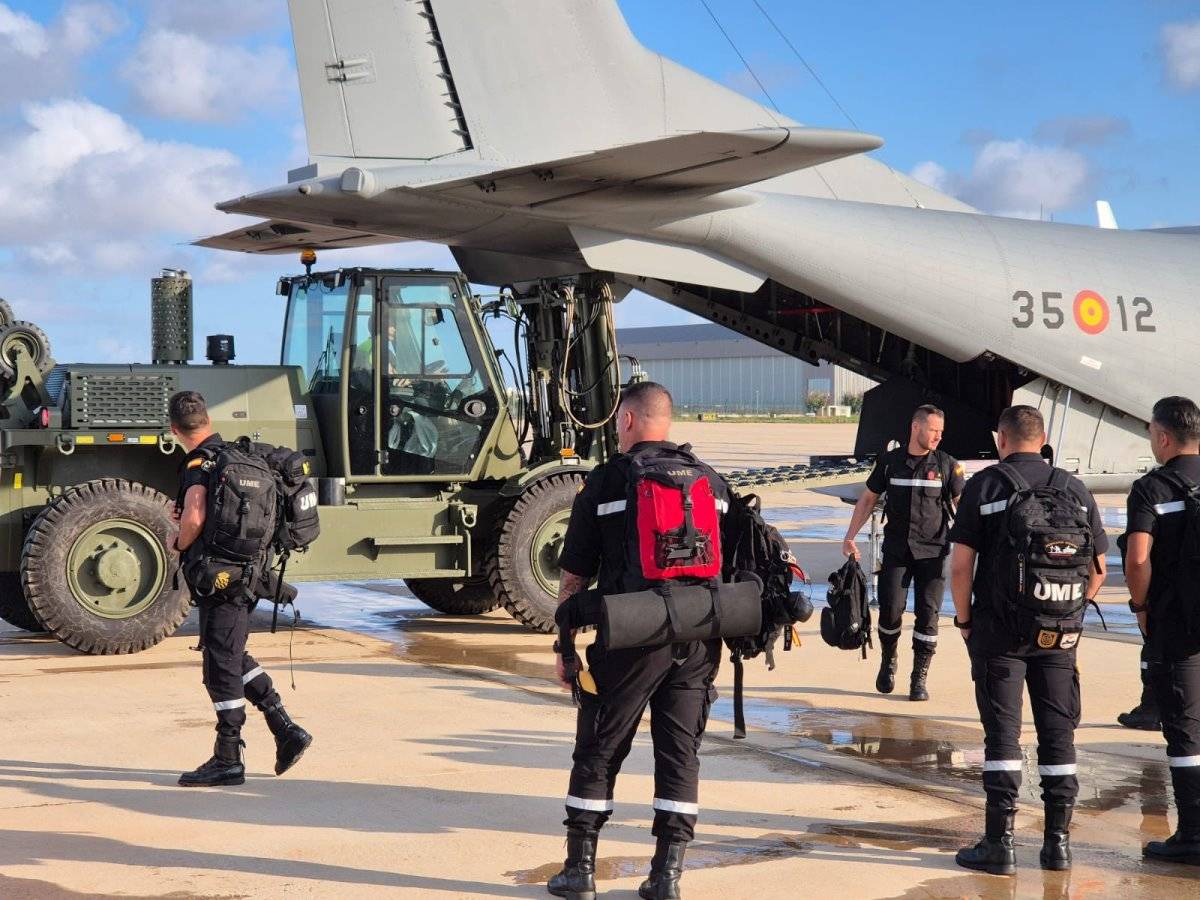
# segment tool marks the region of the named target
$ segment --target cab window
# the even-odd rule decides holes
[[[293,281],[285,326],[281,363],[300,367],[304,372],[311,393],[337,393],[341,366],[343,335],[348,287],[346,283],[336,286],[333,278]]]

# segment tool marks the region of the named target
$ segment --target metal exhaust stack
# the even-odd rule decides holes
[[[152,279],[151,301],[152,325],[152,360],[155,365],[184,365],[193,359],[193,331],[192,282],[188,272],[164,267],[160,276]]]

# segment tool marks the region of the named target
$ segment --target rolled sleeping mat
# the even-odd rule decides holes
[[[761,583],[754,580],[722,584],[716,589],[718,594],[719,618],[716,613],[712,588],[702,585],[688,586],[672,585],[666,594],[653,590],[603,596],[600,625],[600,640],[607,649],[660,646],[671,643],[757,635],[762,627]],[[668,603],[675,605],[677,624],[673,634]]]

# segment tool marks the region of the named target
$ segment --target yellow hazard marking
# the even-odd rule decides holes
[[[204,461],[203,458],[197,458],[192,460],[188,463],[186,468],[189,469],[195,468],[203,465]]]
[[[13,488],[16,490],[21,490],[23,486],[23,473],[19,472],[15,472],[13,480]]]
[[[154,435],[143,435],[139,437],[139,444],[156,444],[158,440],[158,437]]]
[[[214,580],[214,588],[218,590],[223,590],[229,586],[231,577],[228,571],[221,571],[216,576]]]
[[[88,435],[82,435],[76,438],[76,443],[81,445],[86,444],[90,445],[94,444],[95,440],[94,436]]]

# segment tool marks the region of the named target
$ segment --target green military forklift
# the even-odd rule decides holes
[[[286,306],[280,365],[237,365],[232,337],[208,338],[208,364],[192,364],[192,284],[186,273],[168,270],[152,281],[152,364],[55,364],[46,334],[0,306],[0,616],[19,628],[48,632],[78,651],[101,654],[140,652],[172,634],[189,613],[189,596],[177,572],[172,511],[182,450],[169,432],[168,398],[179,389],[198,390],[207,398],[214,427],[223,435],[291,446],[310,456],[320,502],[322,535],[311,549],[288,562],[289,581],[403,579],[417,598],[436,610],[459,615],[484,613],[502,605],[529,628],[550,632],[557,600],[558,559],[571,505],[588,470],[617,451],[613,419],[622,379],[613,323],[614,281],[600,273],[507,288],[485,302],[472,294],[462,274],[429,270],[344,269],[315,273],[309,256],[306,274],[279,280]],[[491,318],[513,334],[513,346],[500,351],[488,333]]]

